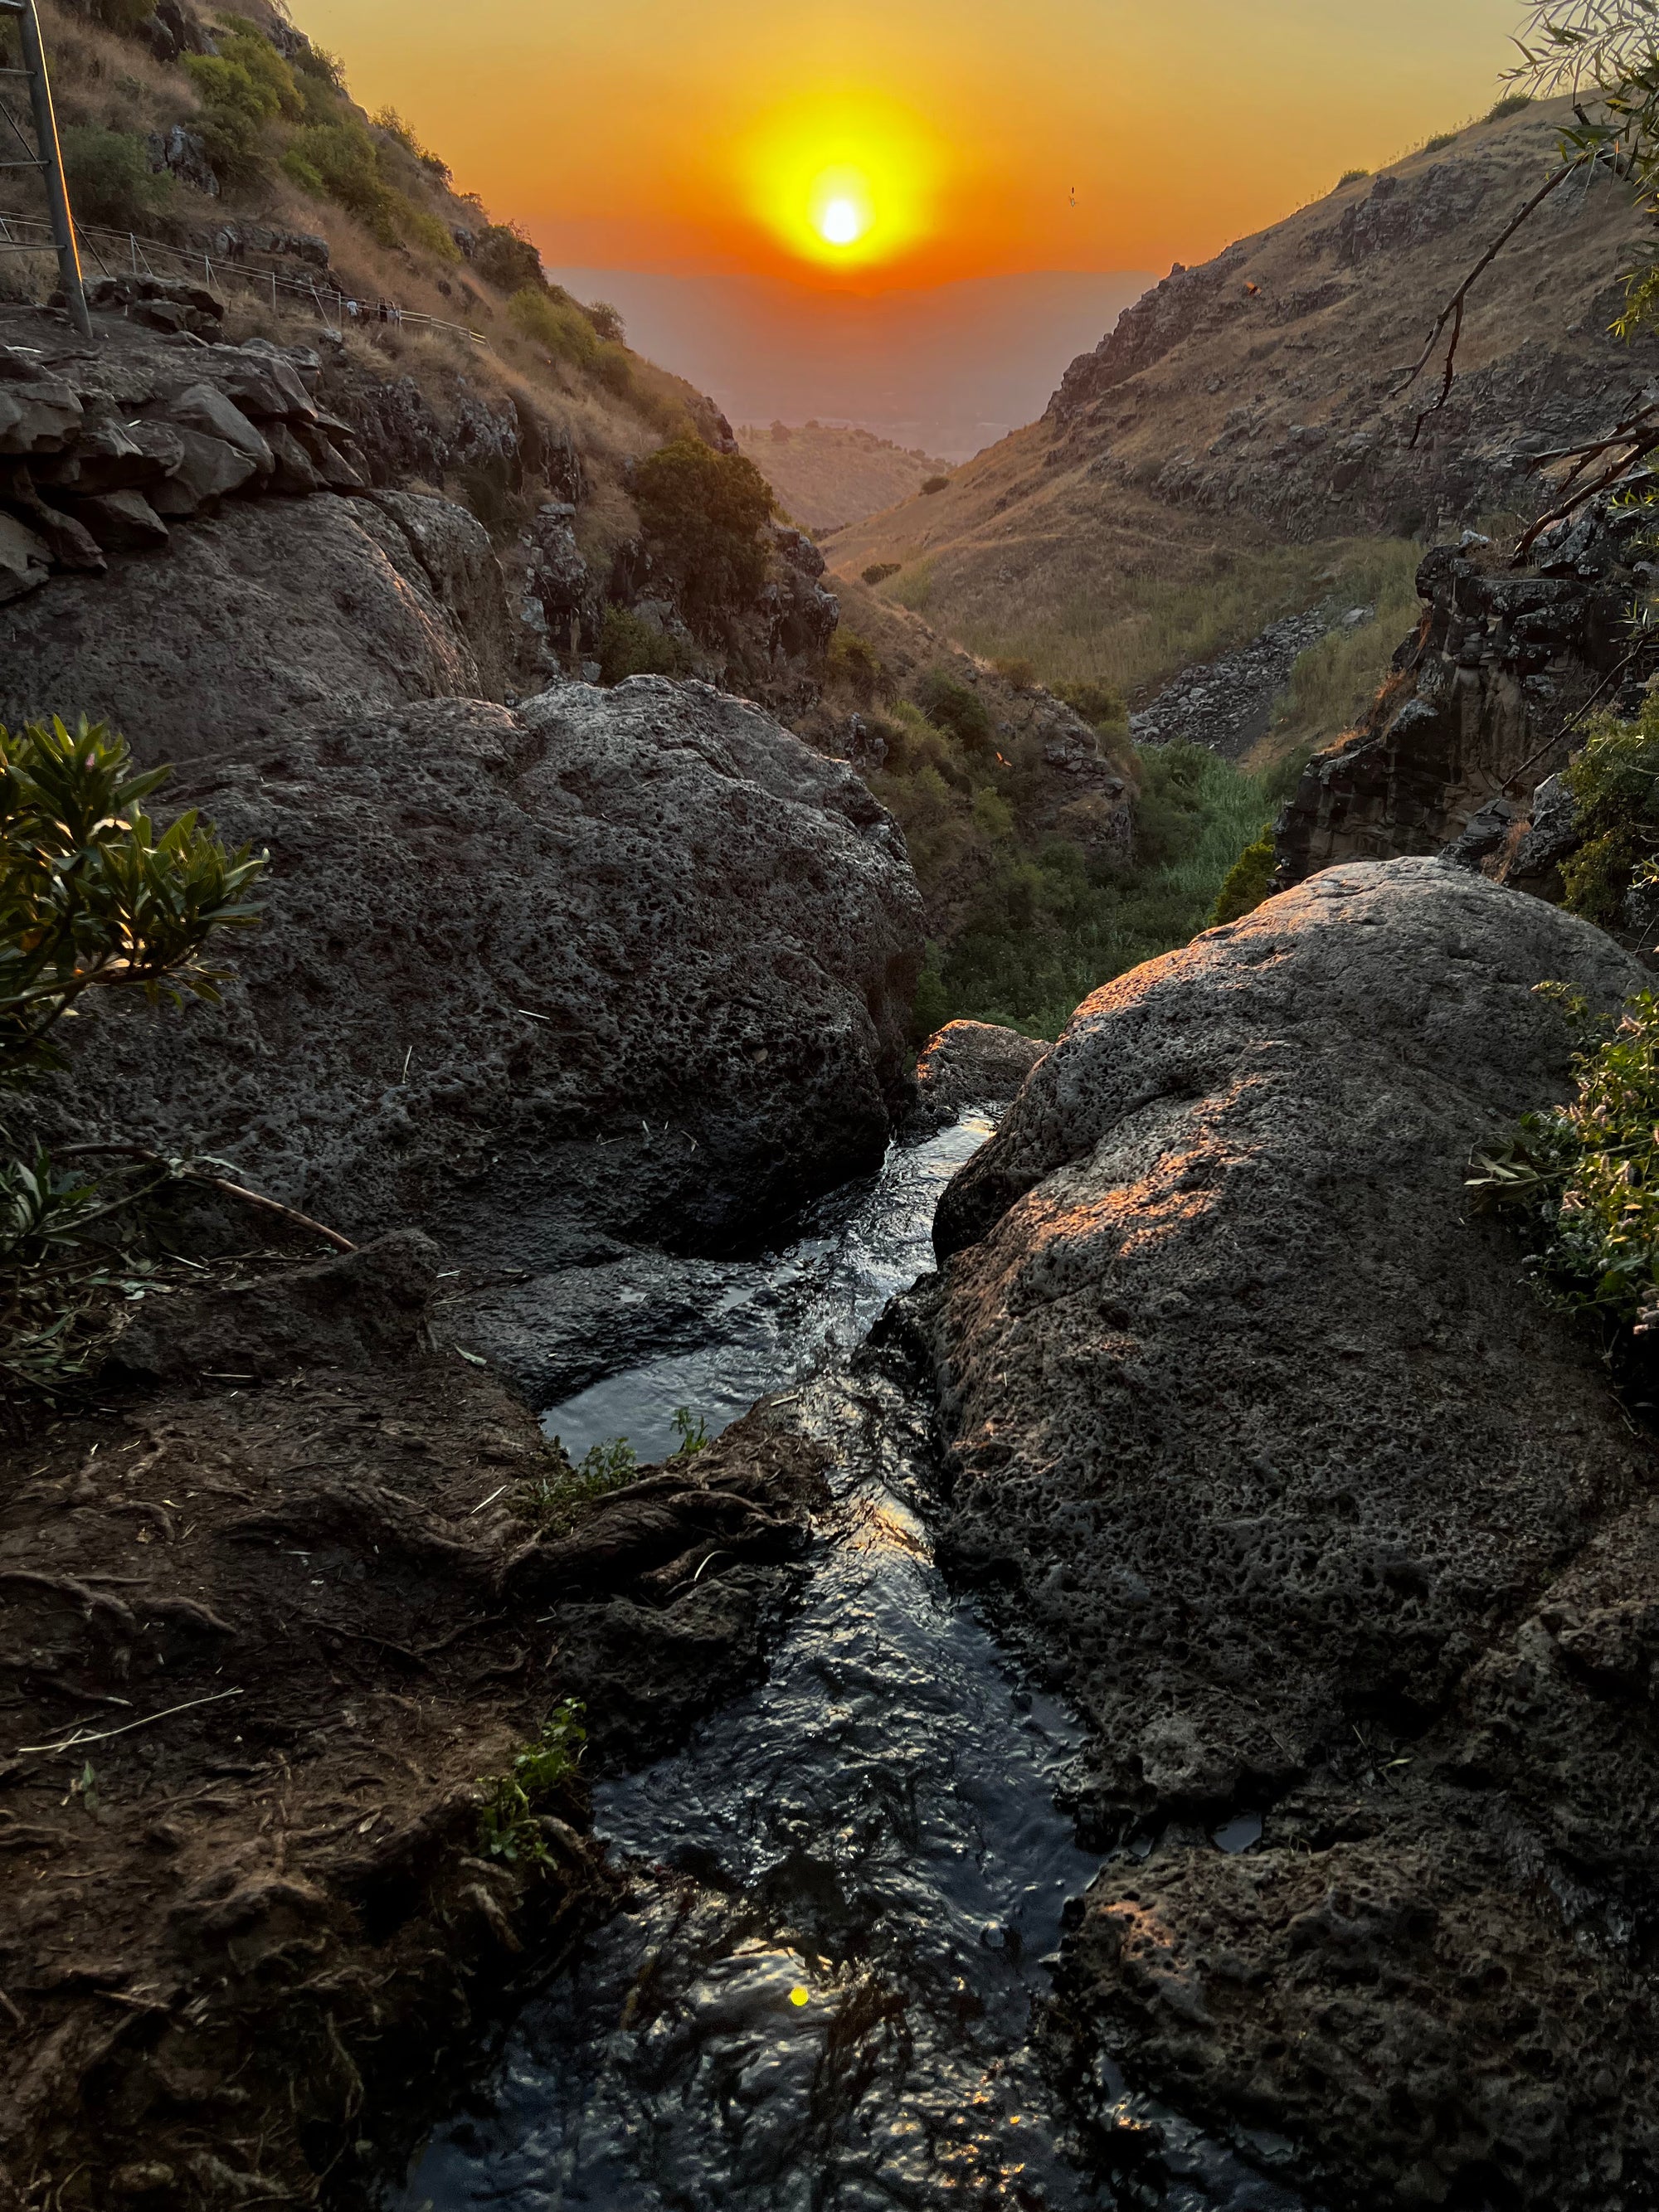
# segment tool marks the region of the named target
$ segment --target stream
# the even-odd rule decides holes
[[[1152,2206],[1167,2212],[1297,2212],[1302,2199],[1126,2085],[1106,2062],[1064,2102],[1032,2039],[1066,1909],[1097,1870],[1055,1803],[1083,1733],[1065,1707],[1024,1680],[933,1565],[921,1508],[929,1494],[927,1410],[879,1360],[854,1354],[884,1304],[931,1266],[930,1222],[943,1185],[991,1131],[972,1114],[819,1205],[787,1250],[723,1269],[711,1290],[710,1340],[612,1375],[548,1412],[544,1425],[579,1455],[591,1443],[625,1433],[645,1461],[672,1448],[672,1411],[688,1406],[715,1432],[765,1393],[834,1453],[836,1501],[806,1591],[760,1686],[712,1717],[678,1754],[594,1789],[594,1826],[631,1876],[624,1906],[514,2020],[463,2107],[437,2124],[384,2212],[927,2212],[945,2205],[1037,2212]],[[1256,2146],[1268,2166],[1285,2147]]]

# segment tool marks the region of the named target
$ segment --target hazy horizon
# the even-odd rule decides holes
[[[1070,360],[1095,343],[1154,279],[1146,272],[1036,271],[864,296],[763,276],[679,275],[630,270],[554,267],[549,273],[581,300],[607,299],[623,313],[631,345],[711,394],[734,423],[818,421],[854,422],[898,444],[960,461],[1040,415]]]

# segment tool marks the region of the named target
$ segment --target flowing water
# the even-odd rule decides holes
[[[390,2212],[926,2212],[950,2205],[1030,2212],[1153,2205],[1171,2212],[1291,2212],[1297,2198],[1127,2087],[1106,2065],[1065,2106],[1031,2043],[1065,1911],[1097,1870],[1054,1802],[1081,1733],[1061,1705],[1024,1682],[933,1564],[921,1518],[929,1462],[925,1412],[878,1359],[852,1355],[883,1304],[930,1265],[929,1230],[939,1189],[990,1129],[969,1116],[926,1144],[893,1152],[881,1174],[827,1200],[787,1252],[723,1273],[715,1342],[613,1375],[546,1416],[570,1448],[627,1432],[645,1458],[671,1447],[672,1408],[690,1406],[718,1428],[768,1391],[835,1454],[836,1504],[805,1598],[760,1687],[719,1712],[678,1755],[594,1791],[595,1826],[631,1875],[625,1907],[522,2012],[465,2108],[434,2130]]]

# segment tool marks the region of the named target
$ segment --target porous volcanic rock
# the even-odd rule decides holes
[[[959,1019],[948,1024],[928,1040],[917,1061],[917,1082],[921,1109],[945,1121],[971,1105],[1002,1103],[1013,1098],[1049,1048],[1042,1041],[1000,1025]]]
[[[1462,1184],[1471,1149],[1566,1088],[1571,1038],[1540,981],[1558,979],[1607,1009],[1641,984],[1641,970],[1601,932],[1435,859],[1343,864],[1094,995],[940,1207],[944,1282],[920,1308],[937,1356],[953,1479],[945,1547],[1075,1698],[1092,1729],[1085,1811],[1102,1843],[1138,1839],[1102,1871],[1067,1953],[1066,2008],[1084,2053],[1104,2041],[1154,2087],[1216,2124],[1277,2130],[1342,2204],[1632,2208],[1656,2201],[1655,2035],[1644,1966],[1659,1899],[1659,1761],[1649,1716],[1659,1577],[1652,1524],[1653,1454],[1615,1404],[1593,1348],[1531,1296],[1508,1231],[1470,1213]]]
[[[217,517],[177,533],[164,556],[119,562],[103,577],[58,576],[0,611],[0,723],[52,713],[110,719],[143,761],[187,761],[266,738],[296,719],[331,719],[427,698],[494,693],[502,684],[508,634],[504,585],[483,529],[464,508],[436,497],[388,491],[351,501],[332,495],[229,504]]]
[[[919,896],[899,833],[850,769],[817,757],[757,709],[703,685],[638,678],[611,691],[565,684],[511,711],[478,701],[443,701],[337,718],[180,777],[178,796],[200,804],[224,837],[270,849],[265,927],[234,948],[240,975],[221,1011],[195,1005],[173,1019],[111,1010],[79,1024],[74,1076],[52,1095],[77,1127],[228,1156],[262,1188],[356,1235],[412,1224],[437,1230],[465,1254],[553,1266],[621,1232],[694,1249],[769,1221],[822,1187],[875,1164],[911,1088],[904,1031],[922,949]]]

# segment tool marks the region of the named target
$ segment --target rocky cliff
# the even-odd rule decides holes
[[[1476,532],[1430,554],[1418,574],[1423,617],[1395,655],[1393,676],[1352,733],[1313,757],[1274,831],[1280,881],[1295,882],[1340,858],[1443,851],[1516,888],[1559,896],[1559,865],[1576,843],[1572,803],[1559,778],[1591,712],[1638,713],[1659,659],[1659,650],[1631,614],[1648,596],[1653,570],[1644,512],[1600,504],[1547,532],[1522,570]]]
[[[1593,927],[1432,860],[1344,865],[1097,994],[1030,1079],[997,1136],[951,1186],[938,1224],[947,1273],[926,1309],[954,1473],[946,1534],[953,1556],[1083,1709],[1094,1735],[1085,1818],[1114,1854],[1089,1895],[1064,1977],[1081,2069],[1102,2042],[1161,2094],[1216,2122],[1292,2139],[1320,2190],[1341,2203],[1605,2207],[1647,2202],[1659,2176],[1643,1936],[1659,1896],[1649,1812],[1659,1771],[1630,1703],[1652,1610],[1651,1449],[1613,1403],[1592,1347],[1539,1307],[1501,1231],[1470,1220],[1462,1184],[1471,1146],[1564,1089],[1571,1039],[1537,982],[1559,979],[1607,1008],[1639,980],[1634,963]]]

